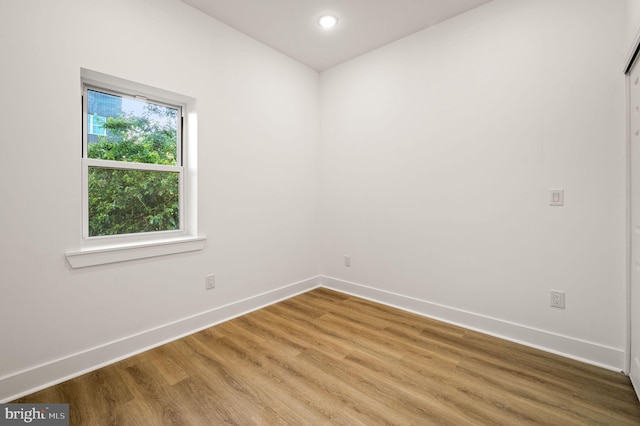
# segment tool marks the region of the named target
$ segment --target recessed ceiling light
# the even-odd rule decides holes
[[[323,29],[330,29],[336,26],[338,21],[338,20],[335,16],[331,15],[325,15],[321,17],[320,17],[318,21],[320,25]]]

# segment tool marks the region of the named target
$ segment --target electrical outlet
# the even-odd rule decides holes
[[[561,291],[557,291],[551,290],[551,294],[550,305],[552,307],[561,309],[565,309],[565,293]]]
[[[347,267],[351,267],[351,256],[347,255],[345,255],[344,258],[344,266]]]
[[[205,276],[205,289],[207,290],[214,289],[215,287],[215,276],[216,275],[213,274]]]

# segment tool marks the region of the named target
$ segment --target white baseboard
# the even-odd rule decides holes
[[[473,330],[616,371],[623,371],[625,363],[625,350],[605,346],[461,310],[331,277],[317,276],[223,306],[112,342],[0,378],[0,403],[4,403],[81,375],[231,319],[321,286]]]
[[[633,376],[629,376],[632,384],[632,386],[638,399],[640,400],[640,383],[637,383]]]
[[[320,277],[315,277],[284,286],[275,290],[254,296],[139,333],[119,340],[110,342],[84,351],[0,378],[0,403],[5,403],[105,366],[212,326],[310,290],[319,286]]]
[[[610,347],[498,319],[441,305],[418,299],[330,277],[321,276],[321,286],[421,315],[521,344],[615,371],[623,371],[625,367],[625,350]]]

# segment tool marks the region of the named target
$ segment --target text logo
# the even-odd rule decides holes
[[[26,425],[49,426],[69,426],[69,404],[0,404],[0,426],[9,425]]]

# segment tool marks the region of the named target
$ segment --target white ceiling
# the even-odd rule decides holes
[[[316,70],[321,71],[409,35],[486,3],[492,0],[181,0],[197,9]],[[336,15],[339,20],[338,26],[329,31],[320,28],[316,20],[326,13]]]

